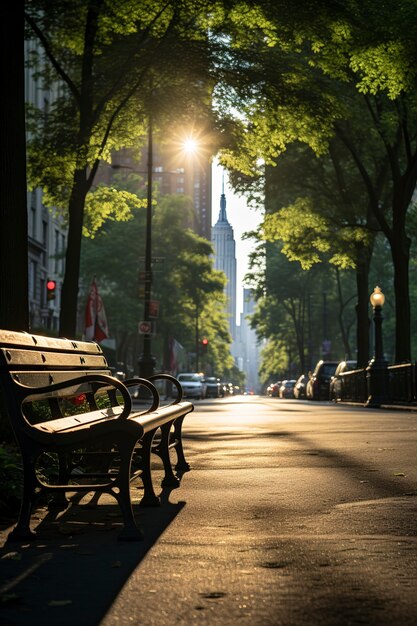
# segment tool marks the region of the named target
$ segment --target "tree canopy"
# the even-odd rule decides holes
[[[247,177],[259,175],[260,157],[268,165],[275,165],[287,147],[297,141],[307,144],[319,158],[329,152],[334,138],[343,144],[350,157],[348,168],[355,167],[368,196],[367,209],[389,242],[395,272],[396,330],[396,361],[410,360],[410,319],[409,280],[410,236],[407,230],[407,214],[411,207],[417,180],[417,155],[415,65],[416,54],[415,43],[407,31],[408,21],[415,23],[416,7],[412,1],[388,2],[381,13],[370,0],[364,2],[332,3],[310,2],[304,11],[296,2],[293,21],[280,3],[260,2],[269,21],[262,38],[231,31],[233,44],[224,75],[231,85],[229,98],[223,99],[224,115],[232,139],[222,153],[223,162],[229,167]],[[328,245],[320,233],[324,225],[323,218],[308,210],[312,242],[316,248]],[[375,144],[375,150],[364,159],[362,152],[364,134]],[[358,121],[357,112],[361,100],[362,118]],[[296,254],[294,241],[287,253]],[[245,72],[235,72],[237,63]],[[292,215],[298,206],[292,204]],[[386,27],[388,13],[390,27]]]
[[[81,238],[87,195],[91,190],[100,162],[109,159],[112,149],[130,146],[144,135],[151,113],[155,123],[162,125],[172,119],[205,122],[210,112],[210,81],[207,58],[206,12],[209,7],[206,2],[150,2],[92,0],[58,1],[52,5],[44,0],[31,0],[25,7],[29,36],[38,38],[41,47],[34,50],[31,62],[36,67],[42,50],[49,63],[39,68],[45,85],[55,89],[47,108],[32,112],[30,122],[29,170],[31,185],[42,187],[46,202],[62,209],[68,220],[68,238],[60,322],[60,335],[75,336]],[[94,207],[110,207],[111,211],[118,213],[120,205],[114,192],[111,204],[95,202]]]

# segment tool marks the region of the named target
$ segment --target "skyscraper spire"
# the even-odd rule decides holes
[[[221,222],[228,222],[227,218],[226,209],[226,198],[224,190],[224,171],[222,174],[222,191],[220,199],[220,211],[218,221]]]

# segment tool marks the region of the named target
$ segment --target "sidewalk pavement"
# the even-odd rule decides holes
[[[161,508],[136,510],[146,540],[138,543],[117,543],[116,534],[122,520],[112,498],[102,497],[98,505],[90,504],[91,496],[73,504],[57,519],[42,507],[34,520],[40,538],[33,545],[5,544],[8,527],[0,533],[0,621],[4,626],[31,625],[113,626],[117,625],[164,626],[197,624],[229,626],[340,626],[362,624],[374,626],[413,626],[417,621],[417,454],[417,423],[415,413],[251,397],[241,397],[200,403],[184,424],[186,456],[193,469],[183,476],[179,490],[163,490]],[[134,502],[140,501],[141,490],[132,489]]]

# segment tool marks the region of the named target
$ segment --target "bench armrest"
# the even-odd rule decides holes
[[[183,396],[183,392],[182,387],[178,380],[173,376],[169,374],[161,373],[160,374],[156,374],[149,377],[149,380],[152,381],[161,379],[166,380],[170,382],[175,386],[177,391],[177,395],[171,403],[166,406],[177,404],[182,400]]]
[[[163,373],[159,373],[157,374],[151,375],[148,379],[134,378],[129,379],[122,382],[128,387],[133,387],[143,383],[144,380],[151,381],[162,380],[166,380],[170,382],[175,386],[177,391],[177,395],[172,402],[164,406],[171,406],[177,404],[182,400],[183,396],[183,392],[182,387],[178,380],[173,376],[169,374]]]

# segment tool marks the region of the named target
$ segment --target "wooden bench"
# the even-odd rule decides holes
[[[52,492],[54,501],[65,500],[65,492],[95,492],[97,499],[105,492],[117,498],[125,524],[118,538],[122,540],[137,540],[144,536],[134,520],[130,492],[130,482],[137,477],[141,478],[144,491],[141,506],[157,506],[160,501],[154,491],[151,472],[151,453],[158,455],[162,461],[164,473],[162,486],[179,486],[179,478],[174,474],[171,463],[170,450],[175,450],[177,473],[190,470],[182,449],[182,424],[185,416],[195,409],[191,403],[182,401],[182,388],[175,378],[166,374],[155,375],[147,379],[136,378],[122,382],[112,376],[100,346],[95,343],[48,337],[19,332],[0,330],[0,387],[5,407],[22,454],[23,470],[23,490],[20,514],[17,524],[9,536],[11,540],[29,540],[37,536],[30,529],[30,518],[35,500],[41,493]],[[169,381],[177,391],[176,398],[162,407],[156,385],[159,379]],[[49,470],[47,479],[39,473],[47,461],[54,463],[55,479],[51,479]],[[142,399],[139,411],[132,408],[132,390],[138,390]],[[39,464],[40,456],[45,460]]]

